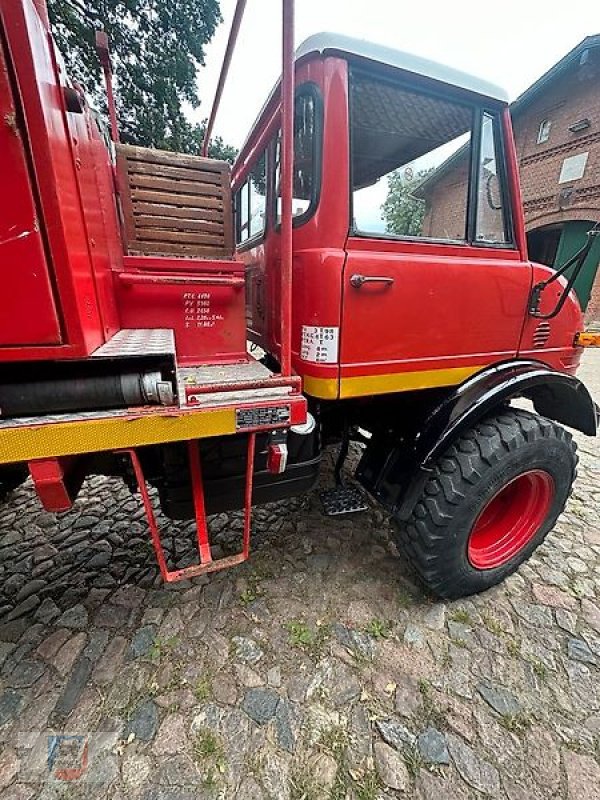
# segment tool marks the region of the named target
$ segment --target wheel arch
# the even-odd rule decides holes
[[[369,492],[387,508],[402,518],[408,518],[412,511],[436,459],[462,435],[480,421],[512,400],[522,396],[532,400],[536,413],[592,436],[597,434],[599,411],[585,385],[575,377],[552,369],[540,362],[529,360],[513,360],[482,370],[454,389],[436,406],[427,412],[414,433],[400,442],[391,442],[384,437],[373,437],[362,458],[357,471],[357,477]]]

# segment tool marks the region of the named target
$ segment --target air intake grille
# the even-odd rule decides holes
[[[540,322],[535,331],[533,337],[533,344],[534,348],[540,348],[544,347],[548,340],[551,332],[550,323],[546,321],[542,321],[544,322]]]

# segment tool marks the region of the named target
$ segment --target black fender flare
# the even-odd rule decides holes
[[[406,519],[412,511],[436,459],[466,431],[492,412],[519,396],[531,399],[537,413],[592,436],[596,435],[599,421],[599,410],[584,384],[574,376],[554,370],[543,363],[531,360],[514,360],[489,367],[477,373],[458,386],[421,420],[417,430],[401,442],[381,441],[376,436],[368,446],[357,469],[357,477],[369,492],[400,519]]]

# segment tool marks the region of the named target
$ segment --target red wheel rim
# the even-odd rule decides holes
[[[523,473],[512,480],[496,493],[479,515],[469,535],[467,555],[472,566],[478,569],[492,569],[507,563],[528,544],[538,531],[549,511],[555,494],[554,480],[550,474],[542,470],[534,470]]]

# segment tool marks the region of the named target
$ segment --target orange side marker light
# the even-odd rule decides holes
[[[578,332],[575,337],[574,344],[581,347],[600,347],[600,332],[590,332],[585,331],[581,332]]]

